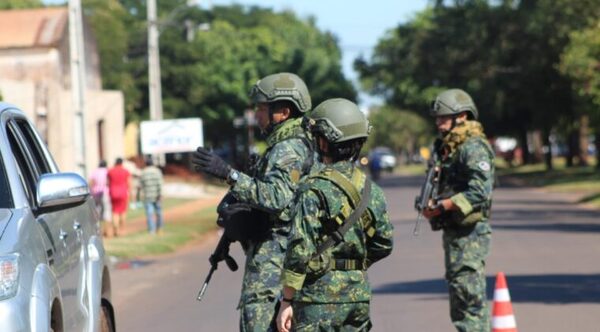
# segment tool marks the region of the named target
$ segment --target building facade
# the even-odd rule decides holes
[[[34,123],[53,154],[61,171],[79,171],[77,160],[76,125],[75,108],[72,97],[71,84],[68,9],[63,7],[0,11],[0,93],[4,101],[14,104],[23,110]],[[84,18],[83,26],[84,34],[84,50],[86,78],[85,101],[85,158],[87,174],[94,169],[102,159],[111,164],[115,158],[124,156],[124,99],[121,91],[102,90],[100,70],[100,61],[94,36]]]

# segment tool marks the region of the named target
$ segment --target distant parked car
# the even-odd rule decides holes
[[[379,163],[380,169],[388,171],[393,171],[397,164],[397,160],[391,149],[386,147],[377,147],[370,151],[368,158],[370,162],[374,162]]]
[[[60,172],[45,145],[22,111],[11,105],[0,102],[0,315],[0,331],[103,331],[114,331],[114,312],[111,303],[110,275],[107,267],[97,214],[86,181],[78,174]]]

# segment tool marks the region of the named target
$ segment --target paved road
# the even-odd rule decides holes
[[[488,298],[492,298],[496,272],[502,271],[506,274],[519,331],[600,331],[600,212],[573,205],[573,195],[545,193],[531,188],[499,187],[495,193],[492,222],[494,228],[492,253],[488,261]],[[117,314],[117,327],[121,331],[236,331],[238,319],[236,308],[241,282],[241,272],[231,273],[223,264],[216,272],[203,301],[198,303],[195,298],[209,268],[207,258],[217,238],[212,236],[202,243],[176,254],[140,262],[138,268],[113,271],[113,293]],[[443,260],[440,233],[430,231],[427,222],[423,222],[420,237],[413,237],[412,232],[415,216],[412,209],[413,199],[420,183],[421,178],[392,176],[381,179],[388,201],[390,217],[395,226],[395,247],[392,256],[374,266],[369,272],[374,291],[372,305],[373,331],[453,331],[448,316],[447,290],[443,276]],[[242,267],[243,256],[236,243],[233,255]]]

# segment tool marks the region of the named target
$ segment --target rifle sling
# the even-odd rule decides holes
[[[339,242],[343,240],[343,236],[362,215],[366,209],[370,200],[371,192],[371,181],[366,177],[363,190],[363,194],[361,198],[357,208],[351,213],[345,221],[335,232],[338,236],[328,236],[326,240],[319,245],[316,252],[312,257],[317,257],[323,253],[326,250]],[[348,180],[344,178],[344,180],[351,184]]]

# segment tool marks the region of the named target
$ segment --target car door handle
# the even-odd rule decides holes
[[[80,230],[81,228],[81,224],[79,222],[75,221],[73,225],[73,229],[76,230]]]
[[[61,229],[59,233],[59,239],[61,240],[65,240],[67,237],[68,235],[69,234]]]

